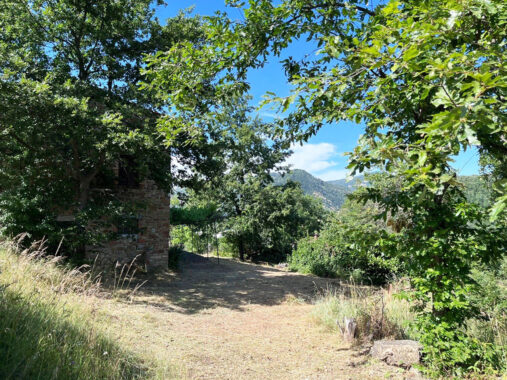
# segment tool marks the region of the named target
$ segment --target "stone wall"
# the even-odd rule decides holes
[[[122,265],[130,262],[137,257],[136,262],[150,271],[167,268],[168,262],[170,198],[150,180],[142,181],[138,188],[124,189],[119,190],[117,195],[120,200],[133,204],[141,205],[137,214],[138,228],[138,233],[119,234],[118,239],[109,241],[98,246],[86,246],[86,255],[89,260],[96,260],[100,266],[109,266],[118,263]]]

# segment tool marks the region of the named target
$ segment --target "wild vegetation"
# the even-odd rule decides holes
[[[0,120],[3,137],[0,142],[2,161],[0,172],[0,227],[3,234],[12,237],[28,231],[32,240],[46,238],[54,250],[65,235],[63,249],[69,254],[79,254],[84,244],[111,239],[96,229],[85,228],[100,219],[105,226],[113,224],[120,218],[138,212],[139,206],[123,203],[113,195],[119,181],[113,169],[117,165],[128,173],[127,181],[139,182],[146,178],[154,179],[160,188],[168,191],[180,181],[192,182],[195,178],[171,169],[171,156],[177,156],[180,163],[190,161],[198,172],[204,160],[207,168],[212,168],[213,144],[202,139],[191,146],[184,143],[189,139],[188,131],[181,133],[169,149],[157,126],[161,108],[158,101],[146,91],[140,91],[139,84],[143,79],[144,55],[167,50],[179,42],[188,40],[197,44],[204,39],[199,18],[180,16],[170,19],[164,27],[155,18],[151,0],[135,1],[130,0],[93,2],[85,1],[16,1],[5,0],[0,10]],[[62,223],[57,220],[59,212],[73,209],[74,223]],[[206,134],[204,126],[192,134],[197,138]]]
[[[282,141],[276,139],[268,143],[264,137],[269,131],[270,126],[256,119],[251,119],[246,113],[248,109],[239,103],[234,112],[230,112],[224,124],[231,124],[224,139],[220,164],[224,174],[211,179],[197,192],[187,195],[187,209],[175,208],[176,217],[187,210],[186,215],[202,210],[201,215],[194,215],[194,221],[187,221],[188,225],[200,225],[201,240],[213,244],[215,239],[209,233],[216,234],[221,231],[226,243],[230,245],[241,260],[247,259],[264,259],[270,261],[285,261],[295,241],[319,230],[326,213],[321,203],[310,196],[304,194],[300,186],[293,182],[277,186],[273,185],[272,171],[283,171],[282,163],[290,152],[282,147]],[[212,229],[203,228],[207,221],[214,224]]]
[[[220,243],[243,260],[288,261],[291,270],[382,286],[402,277],[407,283],[391,306],[410,307],[385,318],[377,318],[379,308],[366,306],[379,295],[367,293],[327,295],[316,307],[327,321],[351,312],[361,323],[363,336],[413,336],[423,344],[425,372],[433,377],[500,374],[506,367],[507,138],[505,103],[507,86],[507,4],[501,0],[390,0],[372,5],[368,1],[225,0],[245,16],[235,21],[224,12],[203,18],[179,14],[162,26],[154,16],[153,1],[107,0],[96,2],[82,0],[5,1],[0,9],[0,233],[9,238],[26,231],[32,241],[45,237],[51,246],[75,258],[85,245],[112,238],[95,224],[110,226],[138,211],[138,205],[121,203],[114,193],[118,179],[113,167],[129,172],[128,180],[153,179],[166,193],[183,186],[173,223],[185,226],[175,238],[184,244],[190,238],[206,250]],[[24,254],[17,262],[12,251],[2,250],[0,307],[7,318],[0,321],[2,363],[8,376],[87,377],[94,368],[99,376],[142,377],[142,370],[130,356],[98,333],[84,334],[86,319],[80,320],[63,303],[80,280],[87,290],[86,278],[75,272],[43,271]],[[348,157],[351,175],[366,175],[367,186],[355,188],[338,212],[325,211],[320,201],[306,194],[295,182],[272,183],[288,170],[283,165],[293,143],[304,143],[326,124],[350,121],[364,125],[364,134]],[[269,124],[255,117],[250,107],[248,73],[282,56],[292,41],[304,39],[319,51],[298,61],[291,58],[281,60],[291,92],[286,98],[270,93],[264,101],[281,116]],[[451,165],[454,156],[474,148],[479,153],[482,173],[476,178],[462,178]],[[43,283],[66,285],[41,292],[29,279],[35,272]],[[73,209],[75,220],[69,225],[58,221],[59,211]],[[42,361],[53,363],[51,375],[42,365]],[[14,269],[27,270],[27,283]],[[44,346],[34,352],[33,339]],[[105,360],[99,352],[112,353]]]
[[[148,370],[140,359],[116,343],[101,324],[93,313],[94,305],[90,302],[91,296],[97,294],[100,289],[96,278],[78,269],[66,268],[61,264],[62,258],[47,256],[41,241],[22,251],[13,243],[3,242],[0,248],[0,319],[0,377],[4,379],[34,378],[55,379],[131,379],[144,378]]]
[[[247,69],[262,67],[271,55],[279,56],[291,39],[306,38],[320,47],[320,56],[299,62],[289,59],[284,61],[287,78],[293,87],[292,95],[281,98],[274,95],[269,100],[289,115],[280,119],[274,135],[283,135],[292,140],[305,141],[325,123],[347,120],[365,123],[365,133],[358,146],[349,156],[349,169],[354,174],[375,168],[385,171],[390,179],[399,178],[402,182],[391,188],[371,187],[357,199],[378,204],[383,218],[402,216],[408,223],[378,243],[386,242],[389,252],[404,260],[412,291],[406,293],[416,311],[415,323],[431,373],[461,374],[473,368],[499,368],[500,364],[495,349],[466,333],[467,320],[480,317],[469,296],[477,287],[470,275],[474,265],[489,265],[504,255],[506,246],[505,138],[505,29],[507,9],[504,1],[445,1],[390,2],[372,9],[360,1],[339,4],[324,1],[296,2],[287,0],[276,4],[270,1],[251,1],[245,13],[245,22],[236,23],[221,14],[208,20],[206,49],[196,49],[190,44],[182,44],[165,53],[149,58],[151,87],[163,95],[166,101],[187,107],[204,95],[199,83],[211,83],[217,90],[209,95],[217,105],[228,96],[247,91]],[[452,156],[474,145],[493,169],[495,191],[489,213],[466,201],[455,173],[449,165]],[[185,67],[184,73],[174,71],[174,66]]]
[[[414,314],[410,309],[410,305],[407,301],[394,297],[395,291],[400,290],[393,287],[389,290],[376,289],[351,282],[340,291],[327,291],[316,301],[316,305],[312,313],[313,318],[328,329],[340,333],[344,326],[344,318],[354,318],[357,324],[357,336],[358,342],[367,341],[374,339],[417,339],[415,331],[411,330],[411,324],[414,319]]]
[[[376,219],[378,211],[373,204],[362,205],[349,200],[339,211],[328,219],[323,229],[315,236],[310,236],[297,242],[297,246],[289,260],[289,268],[306,273],[311,273],[321,276],[336,277],[344,279],[352,279],[357,282],[375,284],[385,284],[401,273],[401,264],[396,256],[389,254],[387,238],[390,231],[388,225]]]

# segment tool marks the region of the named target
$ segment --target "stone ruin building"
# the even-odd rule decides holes
[[[155,182],[149,179],[138,181],[134,172],[125,163],[119,162],[113,170],[117,179],[115,185],[114,194],[117,199],[128,204],[138,204],[143,206],[138,208],[134,216],[130,215],[126,217],[119,223],[114,224],[107,228],[107,232],[112,232],[115,238],[94,246],[84,246],[85,258],[102,267],[111,267],[117,264],[121,265],[130,263],[135,259],[136,264],[145,267],[148,272],[167,268],[168,263],[170,196],[156,186]],[[59,215],[58,220],[62,222],[70,222],[74,219],[72,215]]]

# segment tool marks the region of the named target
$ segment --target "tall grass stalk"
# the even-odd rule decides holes
[[[46,255],[43,242],[34,243],[27,249],[23,249],[15,242],[3,242],[0,247],[0,379],[132,379],[145,377],[145,369],[138,358],[115,344],[95,322],[93,297],[100,289],[98,277],[91,276],[85,267],[74,269],[62,267],[61,257],[51,257]]]
[[[398,339],[410,337],[409,323],[415,318],[407,302],[392,296],[393,290],[385,290],[372,287],[360,286],[353,283],[343,284],[339,290],[333,289],[328,289],[317,299],[312,315],[315,321],[330,330],[340,332],[343,328],[343,322],[345,318],[354,318],[357,324],[356,337],[358,342],[375,339]]]
[[[147,282],[146,280],[142,282],[137,284],[132,288],[132,282],[135,277],[138,268],[136,264],[139,254],[130,262],[123,265],[117,264],[114,271],[113,285],[111,291],[113,296],[116,297],[125,296],[131,301],[136,292]]]

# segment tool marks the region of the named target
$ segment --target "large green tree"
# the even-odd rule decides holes
[[[207,32],[208,44],[198,50],[189,43],[179,44],[169,51],[149,58],[151,78],[157,78],[153,85],[183,109],[190,109],[212,84],[214,91],[207,93],[215,106],[227,101],[229,95],[248,90],[247,73],[250,68],[261,68],[270,58],[275,60],[294,39],[307,39],[312,49],[318,47],[318,56],[309,54],[299,61],[289,58],[282,60],[288,80],[293,86],[292,94],[285,98],[274,97],[268,101],[280,105],[282,111],[289,111],[289,116],[280,120],[280,132],[294,139],[305,140],[316,132],[326,122],[352,120],[366,124],[366,134],[351,158],[351,169],[362,170],[375,165],[391,167],[403,161],[416,175],[418,181],[434,191],[444,186],[438,179],[449,180],[431,161],[434,155],[447,169],[453,155],[473,146],[501,163],[505,162],[505,19],[506,7],[503,1],[484,2],[475,0],[438,2],[426,1],[390,1],[374,8],[361,1],[339,2],[328,0],[297,1],[287,0],[278,3],[268,0],[250,0],[245,10],[245,22],[230,20],[224,14],[208,18]],[[500,193],[492,213],[495,218],[504,208],[504,181],[497,183]],[[244,6],[244,2],[228,0],[230,6]]]
[[[104,215],[111,214],[111,191],[115,188],[113,168],[118,163],[131,165],[141,180],[147,177],[155,180],[159,187],[168,191],[175,177],[171,175],[171,154],[194,162],[198,168],[210,153],[205,140],[193,146],[183,144],[192,137],[178,136],[169,150],[167,137],[158,131],[157,121],[166,111],[148,91],[140,91],[139,84],[143,79],[144,55],[167,50],[179,42],[186,40],[198,45],[203,38],[199,19],[180,14],[162,26],[154,16],[152,1],[112,0],[97,1],[81,0],[3,0],[0,9],[0,151],[2,162],[0,170],[0,207],[2,211],[0,225],[4,233],[13,234],[28,230],[37,239],[43,236],[60,239],[52,234],[59,231],[54,218],[61,209],[79,209],[83,215],[101,209]]]
[[[280,139],[268,140],[268,136],[272,126],[252,117],[244,101],[233,107],[227,107],[228,111],[219,117],[223,128],[221,144],[221,158],[218,163],[222,170],[221,174],[214,177],[193,197],[199,200],[208,199],[218,206],[217,212],[220,217],[220,226],[226,238],[237,250],[241,260],[247,258],[256,259],[261,258],[273,261],[284,260],[291,251],[294,243],[300,238],[314,232],[319,229],[325,212],[320,202],[304,194],[299,185],[289,183],[283,186],[273,186],[272,172],[284,170],[283,162],[290,152]]]
[[[223,14],[208,19],[206,48],[196,50],[189,44],[182,44],[165,53],[150,58],[151,74],[156,79],[159,90],[179,95],[170,97],[183,108],[190,108],[203,93],[203,83],[211,83],[218,89],[211,94],[217,105],[232,94],[248,90],[247,75],[249,68],[261,68],[270,59],[277,58],[294,39],[307,39],[319,53],[297,61],[291,58],[283,60],[287,78],[294,88],[290,96],[283,98],[273,96],[267,101],[289,115],[280,120],[278,134],[293,140],[305,141],[326,123],[350,120],[364,124],[365,132],[356,149],[350,155],[349,169],[354,173],[377,168],[402,178],[404,186],[388,193],[372,187],[363,198],[377,203],[383,208],[385,216],[402,212],[410,215],[412,222],[395,235],[394,242],[400,255],[409,265],[415,304],[419,306],[418,326],[427,356],[439,370],[457,371],[499,363],[484,345],[466,336],[463,329],[466,320],[476,314],[468,295],[475,286],[469,275],[473,262],[488,262],[505,253],[505,232],[507,195],[504,169],[507,150],[507,136],[505,104],[507,84],[506,56],[507,6],[503,0],[445,0],[391,1],[372,7],[365,1],[356,0],[345,2],[326,0],[295,1],[251,0],[247,3],[230,0],[229,5],[244,6],[245,22],[232,21]],[[474,147],[495,167],[495,195],[488,218],[475,206],[467,202],[463,194],[463,188],[451,166],[453,156]]]

